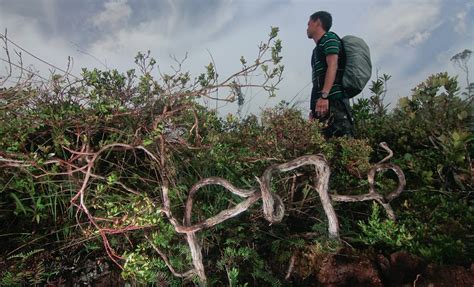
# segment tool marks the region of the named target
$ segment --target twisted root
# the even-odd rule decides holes
[[[395,220],[396,217],[392,208],[390,204],[391,201],[399,196],[403,190],[406,184],[406,182],[404,174],[400,167],[394,164],[384,163],[393,157],[393,152],[389,148],[385,142],[380,143],[380,145],[383,148],[388,151],[389,155],[379,162],[372,167],[368,172],[369,192],[365,194],[361,195],[331,195],[331,200],[338,202],[357,202],[370,200],[374,200],[380,203],[384,208],[387,214],[390,219]],[[383,195],[377,192],[375,186],[375,176],[377,172],[385,171],[390,170],[394,171],[398,178],[398,185],[396,189],[387,195]]]
[[[163,206],[161,210],[167,217],[177,232],[185,235],[192,255],[193,269],[182,273],[175,271],[167,259],[166,255],[154,245],[153,247],[163,259],[170,270],[176,276],[188,278],[197,275],[204,286],[207,279],[203,262],[202,249],[196,235],[200,230],[212,227],[238,215],[247,210],[261,198],[263,205],[264,218],[272,224],[280,222],[284,218],[285,207],[281,198],[275,193],[271,191],[271,182],[272,176],[278,173],[291,171],[303,166],[310,165],[315,169],[315,182],[314,186],[319,196],[328,220],[328,233],[331,238],[339,238],[339,227],[338,220],[331,201],[346,202],[354,202],[372,200],[379,202],[385,209],[390,219],[396,219],[389,202],[400,195],[405,185],[405,178],[402,170],[397,165],[386,163],[393,155],[392,151],[383,142],[381,146],[389,152],[388,156],[376,165],[368,172],[369,192],[363,195],[329,195],[328,190],[330,171],[329,165],[323,155],[308,155],[297,158],[286,163],[272,165],[265,170],[261,177],[256,179],[260,187],[249,189],[239,189],[223,178],[213,177],[200,180],[190,189],[186,203],[183,222],[181,225],[171,212],[168,183],[164,182],[162,186]],[[193,224],[191,219],[192,215],[192,209],[195,195],[202,188],[211,185],[220,185],[230,192],[245,199],[236,205],[200,222]],[[108,244],[106,234],[117,233],[100,227],[93,216],[88,211],[84,198],[89,179],[92,175],[91,170],[95,162],[102,152],[108,149],[141,149],[156,162],[160,164],[159,160],[143,146],[134,147],[123,144],[111,144],[94,153],[85,151],[81,153],[87,158],[87,171],[83,171],[86,176],[78,193],[72,198],[71,203],[86,213],[89,219],[99,230],[103,238],[106,249],[115,262],[119,258]],[[388,195],[379,194],[375,188],[375,173],[386,170],[392,170],[397,174],[399,182],[398,187]],[[141,229],[139,226],[133,229]]]

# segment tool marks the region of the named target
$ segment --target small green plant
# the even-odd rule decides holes
[[[9,271],[7,271],[2,274],[0,274],[0,286],[22,286],[21,281],[22,283],[22,278],[16,274],[16,275]]]
[[[359,239],[367,245],[384,247],[388,247],[392,250],[402,249],[407,250],[413,250],[413,236],[407,229],[404,224],[397,223],[392,220],[382,218],[380,205],[374,202],[372,206],[372,211],[367,223],[360,220],[358,224],[361,229],[361,233]]]

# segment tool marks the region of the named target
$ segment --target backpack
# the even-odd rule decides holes
[[[349,98],[351,98],[361,93],[365,86],[371,78],[372,71],[372,67],[369,48],[363,39],[351,35],[347,35],[341,39],[342,45],[345,55],[345,65],[342,80],[342,85]]]

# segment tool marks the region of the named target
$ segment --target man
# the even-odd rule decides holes
[[[353,136],[353,122],[350,107],[349,100],[344,91],[342,85],[342,75],[344,70],[345,60],[345,55],[341,40],[337,35],[330,30],[332,23],[332,17],[328,12],[320,11],[311,15],[308,23],[307,34],[308,38],[313,39],[316,44],[311,58],[313,87],[312,89],[310,105],[310,119],[316,119],[324,124],[323,132],[326,137]]]

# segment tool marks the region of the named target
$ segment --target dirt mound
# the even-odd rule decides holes
[[[358,254],[349,249],[341,249],[337,253],[328,255],[322,255],[316,260],[307,260],[309,259],[307,254],[299,260],[305,260],[305,262],[296,263],[292,278],[294,286],[329,286],[333,287],[340,286],[440,286],[474,286],[474,264],[470,269],[460,266],[440,266],[432,264],[427,264],[421,258],[405,252],[396,252],[387,257],[380,255],[364,255]],[[308,273],[308,262],[316,262],[311,274]]]
[[[418,278],[416,286],[432,286],[441,287],[464,286],[474,286],[474,267],[472,264],[470,269],[467,269],[461,266],[444,266],[428,265],[424,273]]]
[[[377,266],[372,261],[367,258],[359,258],[350,254],[336,254],[328,257],[323,264],[316,277],[320,285],[327,286],[383,286]]]

